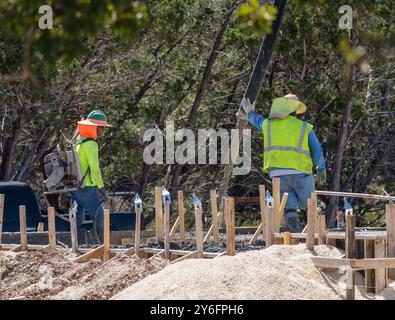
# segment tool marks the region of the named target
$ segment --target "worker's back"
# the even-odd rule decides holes
[[[313,165],[308,143],[308,136],[312,129],[312,125],[302,121],[292,116],[289,116],[284,119],[266,119],[263,123],[264,153],[264,171],[268,172],[270,168],[285,168],[292,169],[311,174]]]
[[[75,150],[78,154],[82,175],[85,176],[84,182],[84,186],[98,186],[101,181],[101,173],[100,174],[100,179],[95,179],[97,169],[99,168],[98,157],[98,144],[94,139],[90,138],[79,138],[76,142],[74,146]],[[100,181],[96,181],[96,180],[100,180]]]

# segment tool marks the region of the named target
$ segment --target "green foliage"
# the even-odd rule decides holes
[[[103,109],[114,126],[100,141],[102,170],[106,187],[113,187],[121,176],[132,177],[139,189],[146,174],[145,203],[148,213],[153,203],[153,187],[159,185],[171,186],[174,166],[160,165],[144,166],[142,155],[147,144],[142,139],[144,130],[158,126],[163,133],[166,119],[174,119],[176,128],[183,128],[188,118],[215,38],[231,1],[189,0],[146,0],[145,5],[148,18],[142,28],[137,42],[113,32],[109,22],[100,18],[107,10],[93,16],[89,14],[84,16],[100,24],[96,32],[78,18],[70,17],[83,30],[51,37],[51,31],[35,32],[39,38],[33,42],[32,61],[46,94],[39,93],[26,82],[0,83],[2,98],[0,102],[0,154],[6,159],[4,147],[21,129],[12,163],[12,177],[18,172],[35,147],[43,129],[51,127],[51,131],[38,148],[29,167],[30,172],[24,179],[40,190],[42,183],[40,162],[43,152],[61,141],[60,129],[68,136],[72,135],[77,120],[85,116],[93,109]],[[328,184],[322,189],[330,189],[334,160],[345,108],[348,101],[347,81],[342,72],[344,65],[355,64],[358,68],[353,97],[353,106],[348,129],[349,135],[343,157],[341,179],[341,189],[345,191],[383,193],[383,187],[390,195],[395,192],[393,105],[395,71],[392,41],[395,27],[391,22],[394,1],[384,0],[377,4],[365,0],[352,3],[358,40],[356,48],[351,47],[348,31],[338,29],[339,1],[330,0],[311,6],[305,1],[298,11],[294,1],[288,2],[279,38],[256,105],[256,112],[267,117],[273,99],[292,91],[307,105],[308,111],[301,117],[314,125],[314,130],[322,145],[328,169]],[[262,38],[261,34],[240,28],[241,17],[234,14],[224,35],[197,117],[196,128],[233,129],[236,123],[235,116],[253,68]],[[16,74],[20,69],[27,32],[32,21],[36,24],[39,16],[36,12],[38,1],[13,2],[1,2],[1,19],[7,16],[0,28],[0,73]],[[185,207],[191,208],[190,195],[193,191],[203,198],[208,190],[218,190],[222,177],[223,165],[186,165],[181,173],[179,189],[185,191]],[[257,186],[263,183],[270,191],[270,180],[262,171],[262,133],[252,127],[252,170],[248,175],[232,177],[228,195],[257,196]],[[383,211],[381,204],[355,200],[356,212],[373,224]],[[54,15],[66,20],[69,12],[55,11],[66,2],[58,1],[54,5]],[[249,3],[245,19],[253,19],[258,12]],[[363,74],[358,66],[365,61],[372,68],[369,75]],[[12,19],[11,12],[21,12],[26,10],[26,19]],[[49,51],[39,46],[40,37],[48,37]],[[38,68],[49,58],[54,66],[51,70]],[[70,64],[61,58],[67,49],[73,57]],[[86,51],[69,47],[69,37]],[[243,219],[240,223],[246,225],[258,225],[254,219]],[[187,214],[193,224],[193,210]],[[132,37],[136,28],[127,29]],[[249,211],[240,205],[239,211]],[[34,12],[36,20],[28,17]]]
[[[239,11],[238,9],[237,15],[241,21],[240,28],[259,35],[264,32],[271,33],[271,28],[273,21],[275,21],[278,9],[271,5],[261,5],[258,0],[248,0],[248,3],[241,5]]]
[[[58,57],[63,57],[66,63],[70,63],[74,58],[87,53],[89,49],[85,39],[89,37],[94,37],[100,33],[108,26],[114,33],[124,37],[128,37],[135,34],[147,20],[147,14],[144,3],[137,1],[99,0],[50,0],[45,3],[51,6],[53,10],[53,29],[39,30],[38,25],[39,20],[42,16],[38,10],[44,3],[38,0],[16,0],[14,1],[0,1],[0,10],[1,29],[11,35],[26,38],[30,29],[34,29],[33,42],[33,56],[44,64],[53,67]]]

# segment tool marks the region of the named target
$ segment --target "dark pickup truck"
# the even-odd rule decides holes
[[[46,210],[42,209],[33,190],[28,184],[17,182],[0,182],[0,194],[4,194],[3,232],[19,232],[19,206],[24,205],[26,206],[26,218],[27,230],[28,232],[37,231],[37,228],[40,222],[44,222],[44,230],[48,230],[48,218]],[[135,213],[131,208],[130,212],[110,212],[110,229],[113,231],[130,230],[134,230],[135,226]],[[70,226],[68,214],[68,210],[62,210],[55,207],[56,213],[55,221],[56,231],[70,231]],[[87,216],[83,228],[88,229],[92,229],[92,220]],[[142,218],[142,225],[144,225],[143,220],[143,215]]]

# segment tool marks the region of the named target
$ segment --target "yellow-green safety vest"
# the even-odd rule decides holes
[[[264,157],[264,172],[268,172],[270,168],[282,168],[293,169],[310,174],[312,174],[313,163],[308,143],[308,137],[314,126],[289,115],[286,119],[265,119],[263,123]]]

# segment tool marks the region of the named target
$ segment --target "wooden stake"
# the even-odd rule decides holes
[[[139,258],[140,247],[140,243],[141,225],[141,217],[142,209],[141,207],[137,207],[135,211],[136,212],[135,227],[135,244],[134,242],[135,248],[135,253]]]
[[[164,233],[164,243],[165,255],[165,259],[171,260],[170,259],[170,250],[169,231],[170,209],[170,201],[165,201],[164,216],[163,223],[164,223],[163,227]]]
[[[383,269],[381,268],[379,269],[375,269],[375,286],[376,294],[378,293],[386,287],[387,273],[387,269]],[[383,258],[386,256],[385,251],[385,239],[376,239],[375,242],[375,258]]]
[[[260,202],[261,222],[261,227],[260,229],[262,233],[262,238],[265,239],[266,237],[266,197],[265,186],[263,185],[259,185],[259,194]],[[258,229],[257,232],[259,229],[258,227]]]
[[[313,250],[314,249],[315,239],[315,212],[313,209],[313,203],[312,199],[308,199],[308,203],[307,222],[307,231],[306,246],[309,250]]]
[[[204,238],[203,242],[204,242],[208,241],[213,232],[214,226],[213,224],[212,224],[209,229]],[[218,225],[221,220],[222,220],[223,216],[222,212],[218,212],[217,217],[217,219]]]
[[[371,269],[366,269],[365,272],[365,281],[366,291],[369,293],[374,293],[375,291],[375,277],[374,273],[375,271]],[[364,241],[364,258],[374,258],[374,240],[370,240],[366,239]]]
[[[178,193],[178,204],[179,222],[179,228],[180,240],[185,240],[185,213],[184,202],[183,191],[179,190]]]
[[[386,207],[386,225],[387,233],[388,253],[388,257],[395,257],[395,204],[387,204]],[[395,280],[395,269],[388,269],[388,276],[390,279]]]
[[[280,178],[275,176],[272,180],[272,186],[274,205],[273,209],[274,211],[273,224],[274,232],[278,232],[280,231],[281,219],[282,219],[280,211],[281,202],[280,195]]]
[[[346,253],[346,259],[356,259],[355,232],[355,215],[346,215],[346,237],[345,241]],[[347,274],[347,278],[346,299],[349,300],[355,300],[355,275],[351,268],[346,269]]]
[[[70,225],[70,233],[71,237],[72,251],[73,253],[77,253],[78,251],[78,235],[77,230],[76,213],[73,214],[71,211],[69,215]]]
[[[195,209],[195,222],[196,234],[196,238],[197,258],[203,258],[203,238],[202,219],[202,209],[196,206]]]
[[[104,230],[103,235],[104,233],[103,239],[104,237],[103,246],[103,261],[108,261],[110,258],[110,210],[108,209],[104,209]]]
[[[211,209],[212,219],[213,231],[213,235],[214,241],[219,241],[219,231],[218,216],[217,201],[216,192],[215,190],[211,190],[210,193]]]
[[[179,227],[180,217],[178,216],[176,220],[173,225],[173,226],[170,231],[169,236],[170,238],[174,237],[176,231]]]
[[[37,232],[44,232],[44,223],[43,222],[39,222],[37,228]]]
[[[226,249],[227,255],[235,255],[235,216],[234,203],[234,199],[230,197],[226,197],[225,200],[224,207],[226,226]]]
[[[155,219],[156,233],[156,237],[157,241],[163,239],[163,211],[162,196],[162,192],[161,187],[155,187]]]
[[[284,232],[284,245],[291,245],[291,236],[290,232]]]
[[[321,245],[325,244],[326,242],[326,232],[325,234],[326,228],[326,220],[325,215],[321,214],[319,214],[318,217],[318,244]]]
[[[265,186],[263,185],[259,185],[259,193],[260,197],[259,198],[260,202],[261,216],[261,222],[255,232],[253,236],[248,243],[250,245],[258,238],[259,234],[263,233],[262,234],[263,239],[266,239],[266,205]]]
[[[342,211],[338,211],[337,214],[337,228],[344,228],[345,226],[345,217],[343,212]]]
[[[274,244],[274,239],[273,220],[273,207],[267,206],[266,209],[266,248]]]
[[[286,205],[288,197],[288,193],[285,192],[283,195],[282,199],[281,200],[280,208],[281,222],[284,226],[285,225],[284,212]]]
[[[53,207],[48,207],[47,211],[48,213],[48,242],[51,250],[56,250],[56,237],[55,218],[55,208]]]
[[[1,247],[2,239],[3,222],[4,210],[4,194],[0,194],[0,245]]]
[[[27,239],[26,220],[26,206],[22,205],[19,207],[20,229],[20,233],[21,247],[21,251],[27,251],[28,247],[27,243]]]

